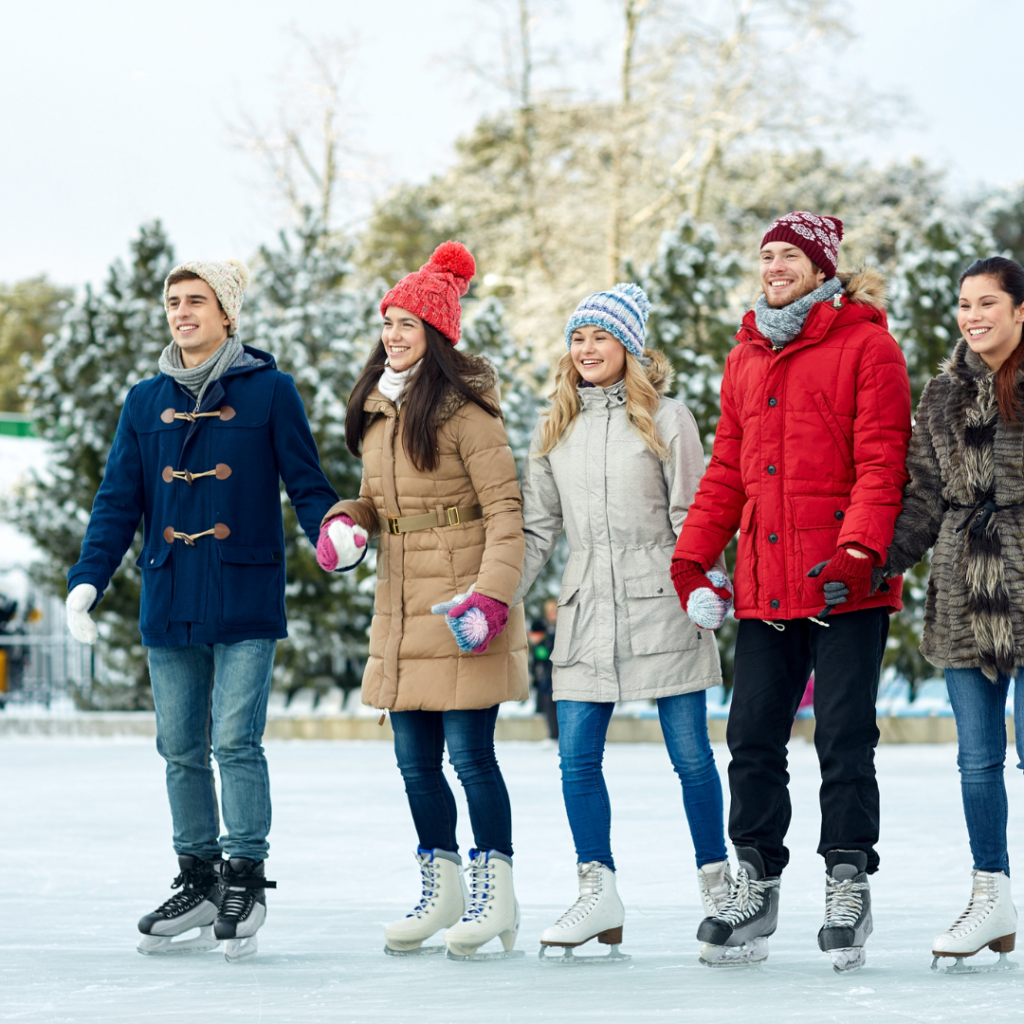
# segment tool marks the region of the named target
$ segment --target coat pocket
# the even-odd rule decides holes
[[[141,569],[142,582],[140,614],[140,632],[145,633],[162,633],[167,631],[169,623],[172,598],[172,565],[170,561],[172,547],[165,543],[158,547],[144,549],[134,563]]]
[[[822,392],[816,392],[814,396],[821,416],[834,440],[837,449],[847,470],[851,471],[854,467],[852,447],[852,439],[847,436],[833,410],[827,396]]]
[[[807,606],[823,601],[822,585],[819,579],[807,577],[808,571],[821,562],[831,559],[836,553],[838,539],[850,501],[849,496],[798,495],[789,499],[797,546],[800,556],[797,576],[803,604]]]
[[[246,627],[278,628],[285,622],[284,597],[284,563],[282,551],[260,545],[222,545],[218,546],[221,562],[221,597],[220,620],[224,626],[235,628]]]
[[[756,606],[757,578],[756,528],[756,498],[750,498],[744,505],[741,515],[736,561],[735,577],[736,599],[740,607]]]
[[[649,655],[688,650],[697,645],[699,638],[697,627],[682,610],[669,571],[624,579],[631,650],[634,655]]]
[[[558,608],[554,643],[551,657],[552,665],[565,667],[579,660],[578,650],[580,645],[576,635],[579,616],[579,582],[568,584],[563,583],[558,600]]]

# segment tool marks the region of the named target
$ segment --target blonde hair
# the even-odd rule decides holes
[[[659,406],[660,396],[650,379],[641,360],[627,350],[625,364],[626,411],[631,425],[645,445],[662,461],[667,460],[670,453],[658,434],[653,415]],[[539,455],[548,455],[572,428],[583,405],[576,390],[582,379],[568,351],[559,362],[554,390],[549,396],[550,404],[541,428],[541,445]],[[660,355],[644,349],[644,357],[648,359]]]

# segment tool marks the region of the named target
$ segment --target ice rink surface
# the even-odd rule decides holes
[[[454,963],[439,957],[396,959],[383,955],[382,925],[410,909],[418,895],[414,835],[391,747],[375,742],[276,742],[268,745],[275,805],[268,875],[278,880],[255,959],[229,965],[218,952],[155,959],[136,953],[136,919],[166,899],[175,870],[160,761],[150,741],[3,739],[0,750],[0,1021],[39,1022],[235,1021],[427,1024],[515,1022],[872,1022],[994,1022],[1024,1020],[1024,971],[942,978],[929,972],[931,939],[963,909],[968,898],[970,862],[952,746],[885,746],[877,752],[883,799],[882,868],[872,879],[875,927],[864,970],[838,977],[815,943],[823,908],[823,863],[817,856],[817,769],[814,748],[798,740],[791,750],[794,804],[790,865],[782,880],[780,925],[764,967],[714,971],[698,965],[694,934],[700,915],[692,850],[678,789],[663,746],[610,744],[605,762],[613,804],[613,845],[627,914],[623,947],[632,963],[570,969],[541,966],[536,957],[539,934],[575,897],[574,857],[560,794],[554,744],[501,744],[499,754],[513,801],[516,887],[524,911],[519,943],[527,957],[506,962]],[[1024,794],[1019,771],[1009,770],[1011,857],[1024,857]],[[464,805],[460,803],[462,852],[472,845]],[[728,754],[715,748],[723,778]]]

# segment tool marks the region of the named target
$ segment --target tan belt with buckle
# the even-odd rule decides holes
[[[416,516],[398,517],[379,516],[379,521],[382,532],[398,535],[421,530],[459,525],[461,523],[474,521],[483,518],[483,509],[478,505],[466,507],[451,507],[443,509],[440,513],[428,513]]]

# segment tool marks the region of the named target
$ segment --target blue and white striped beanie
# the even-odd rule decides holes
[[[629,352],[638,357],[642,355],[645,342],[645,326],[650,310],[650,301],[642,289],[634,283],[619,283],[609,290],[592,294],[581,302],[567,323],[565,333],[566,347],[570,348],[573,331],[582,326],[591,325],[603,328],[615,336]]]

